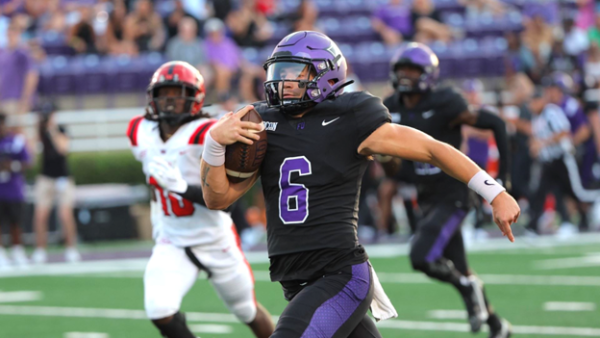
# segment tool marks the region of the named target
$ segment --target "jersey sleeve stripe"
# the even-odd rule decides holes
[[[208,122],[199,126],[190,138],[189,143],[190,144],[197,144],[202,145],[204,142],[205,134],[216,121],[212,120]]]
[[[137,146],[137,137],[139,126],[144,117],[140,116],[139,116],[132,119],[129,124],[127,132],[127,135],[130,141],[132,147],[133,146]]]

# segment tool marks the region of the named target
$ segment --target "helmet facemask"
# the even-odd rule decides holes
[[[149,108],[150,119],[157,121],[163,121],[172,126],[177,126],[187,122],[192,119],[193,115],[191,113],[193,105],[201,102],[201,99],[194,97],[193,94],[195,91],[193,87],[183,84],[171,84],[165,83],[164,85],[156,86],[148,93],[150,97],[150,110]],[[159,96],[162,88],[163,93],[166,89],[172,91],[168,94]],[[178,91],[178,95],[173,93]]]
[[[282,112],[292,115],[297,115],[312,107],[316,104],[311,96],[316,98],[321,95],[317,82],[317,73],[312,63],[308,62],[294,61],[275,61],[270,63],[266,66],[267,76],[266,80],[264,84],[267,102],[270,107],[279,108]]]
[[[425,80],[426,75],[422,67],[411,63],[400,63],[400,62],[395,65],[391,75],[393,86],[399,93],[404,94],[422,93],[428,89],[421,88],[421,85]],[[419,75],[416,74],[418,71]]]

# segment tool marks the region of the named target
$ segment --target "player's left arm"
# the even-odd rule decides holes
[[[518,220],[520,213],[519,206],[511,196],[486,173],[465,155],[450,145],[436,140],[424,133],[412,128],[388,123],[383,123],[365,139],[360,144],[357,150],[359,154],[366,156],[378,154],[393,156],[413,161],[429,163],[441,169],[446,173],[464,183],[488,200],[494,209],[494,219],[504,235],[510,240],[515,241],[511,230],[510,225]]]
[[[500,183],[508,187],[509,182],[507,181],[509,164],[509,154],[508,137],[506,127],[506,123],[497,115],[485,109],[481,109],[477,110],[467,110],[458,115],[450,124],[451,127],[459,125],[468,125],[480,129],[485,129],[490,130],[493,132],[499,154],[500,159],[498,176],[497,178]]]

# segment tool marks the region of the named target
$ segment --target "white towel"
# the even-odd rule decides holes
[[[373,315],[377,322],[388,319],[399,317],[393,305],[388,297],[385,292],[380,282],[374,269],[371,264],[371,269],[372,273],[374,288],[374,294],[372,302],[370,306],[371,311]]]

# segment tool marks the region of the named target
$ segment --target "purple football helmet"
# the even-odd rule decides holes
[[[393,87],[401,93],[414,93],[425,92],[432,89],[436,84],[439,74],[439,60],[433,51],[427,46],[423,44],[415,42],[410,42],[402,46],[395,54],[390,63],[390,77]],[[417,80],[406,77],[402,77],[398,75],[398,68],[403,66],[414,67],[419,69],[423,72]]]
[[[569,74],[562,72],[557,71],[542,79],[543,86],[548,87],[556,87],[565,93],[570,93],[573,89],[574,83],[573,85],[573,80]]]
[[[346,80],[347,63],[345,59],[337,45],[328,37],[322,33],[311,31],[300,31],[288,35],[279,42],[269,59],[263,64],[268,75],[264,84],[267,104],[271,107],[280,108],[283,112],[294,115],[299,113],[329,98],[338,96],[343,93],[343,87],[348,84]],[[286,93],[286,83],[289,88],[291,82],[298,82],[297,88],[304,92],[303,97],[298,97],[298,90],[289,89]],[[315,76],[311,79],[310,74]]]

